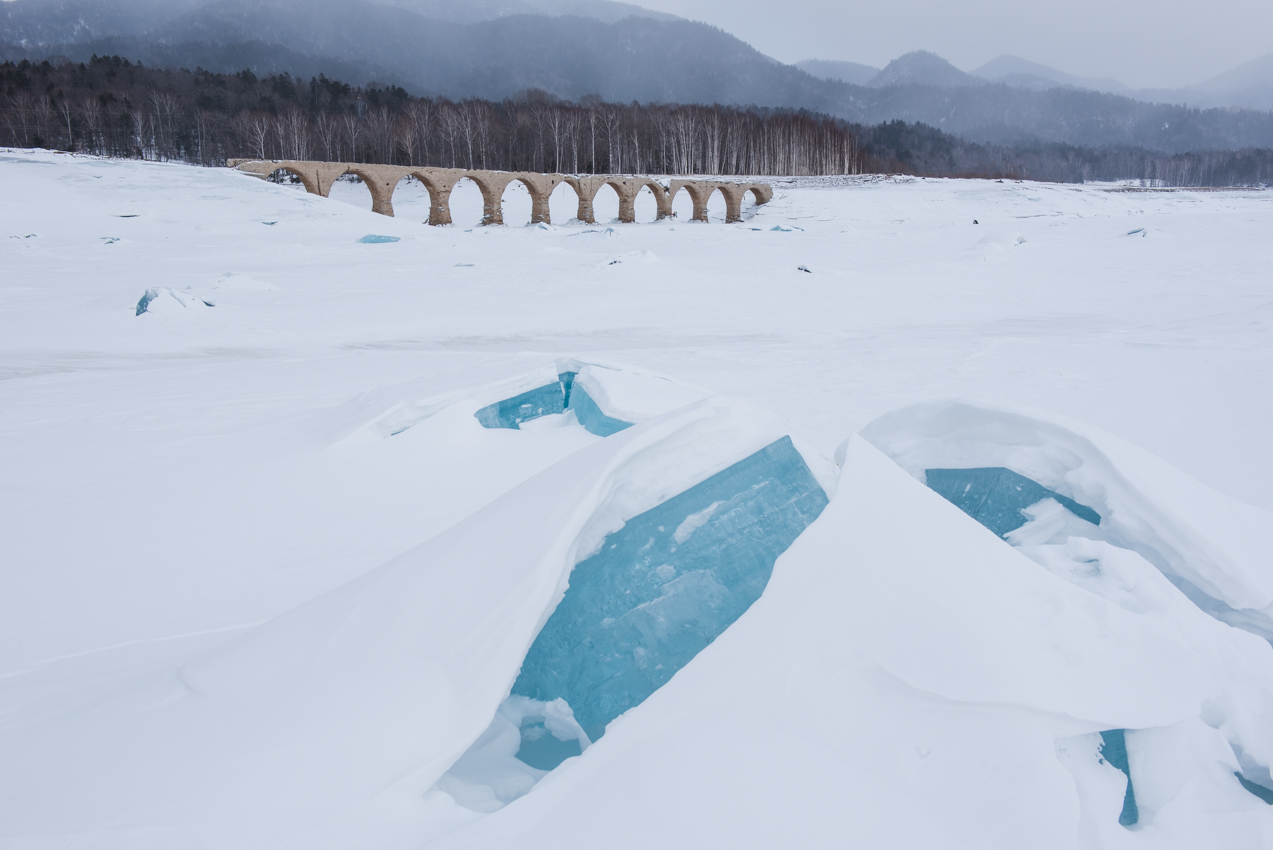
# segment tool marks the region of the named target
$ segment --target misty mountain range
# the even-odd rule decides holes
[[[1035,91],[1064,88],[1116,94],[1147,102],[1181,104],[1200,108],[1231,107],[1264,111],[1273,110],[1273,53],[1251,61],[1193,86],[1180,89],[1133,89],[1113,79],[1082,77],[1010,55],[1001,56],[970,72],[964,72],[934,54],[918,51],[895,61],[882,69],[857,63],[821,60],[808,60],[794,64],[813,75],[857,85],[876,87],[904,84],[919,84],[947,88],[974,87],[998,84]]]
[[[153,65],[313,76],[320,73],[357,84],[398,84],[415,94],[500,99],[534,87],[572,101],[592,93],[610,101],[732,104],[813,110],[869,126],[896,119],[927,124],[971,141],[1003,145],[1049,141],[1091,146],[1131,145],[1169,153],[1273,146],[1273,111],[1183,107],[1181,97],[1159,104],[1104,90],[1118,83],[1078,78],[1015,57],[1001,57],[969,75],[931,53],[911,52],[882,69],[842,62],[779,63],[719,28],[609,0],[475,0],[464,4],[435,0],[17,0],[0,5],[0,57],[38,60],[58,55],[82,62],[94,54],[124,56]],[[1241,68],[1210,82],[1212,94],[1250,89],[1256,104],[1271,74]]]

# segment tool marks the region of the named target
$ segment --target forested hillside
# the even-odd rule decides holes
[[[878,172],[946,176],[988,176],[1068,182],[1143,180],[1167,185],[1214,186],[1273,184],[1273,151],[1262,149],[1165,154],[1129,145],[1099,149],[1056,143],[992,145],[970,142],[921,123],[891,122],[866,126],[807,111],[713,105],[612,103],[593,96],[569,102],[537,89],[500,100],[413,97],[401,86],[356,86],[321,75],[305,80],[284,73],[259,77],[248,69],[232,74],[153,68],[112,55],[80,63],[0,63],[0,143],[81,151],[113,156],[174,160],[217,166],[234,157],[316,159],[431,166],[588,173],[810,175]]]

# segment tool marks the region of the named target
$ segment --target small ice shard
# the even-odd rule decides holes
[[[501,704],[487,729],[438,781],[437,787],[451,796],[458,804],[474,811],[491,812],[528,793],[541,778],[568,758],[580,755],[591,743],[573,717],[568,705],[562,699],[544,702],[511,695]]]
[[[158,308],[163,308],[160,312],[176,311],[178,307],[185,309],[208,307],[215,307],[215,303],[199,297],[188,291],[179,292],[167,287],[146,290],[136,307],[135,315],[140,316],[146,313],[155,314]]]
[[[966,469],[927,469],[925,473],[927,485],[1001,538],[1027,523],[1027,518],[1023,510],[1045,499],[1053,499],[1077,516],[1098,526],[1102,519],[1096,511],[1004,467],[986,467]]]
[[[400,241],[400,237],[373,234],[369,234],[358,240],[359,243],[368,244],[390,243]]]
[[[1139,813],[1133,789],[1125,738],[1125,729],[1101,731],[1102,742],[1100,752],[1104,759],[1127,776],[1127,785],[1119,823],[1125,827],[1135,825],[1139,819]]]
[[[158,297],[158,291],[154,289],[147,289],[137,304],[135,316],[139,316],[146,312],[149,305],[154,299]]]
[[[566,593],[529,649],[511,693],[543,701],[564,699],[590,741],[601,738],[609,721],[645,700],[744,613],[764,592],[776,560],[824,509],[829,500],[788,437],[784,437],[637,517],[606,537],[599,550],[574,566]]]
[[[1235,772],[1234,775],[1245,790],[1258,797],[1266,803],[1273,805],[1273,789],[1270,789],[1249,780],[1239,772]]]

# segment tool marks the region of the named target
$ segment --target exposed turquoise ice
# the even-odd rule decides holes
[[[582,387],[575,386],[570,393],[568,405],[568,409],[574,410],[578,420],[583,427],[591,433],[604,437],[625,429],[631,427],[633,423],[608,416],[602,412],[596,403]]]
[[[529,650],[511,693],[546,701],[563,697],[591,741],[599,739],[610,721],[647,698],[744,613],[763,592],[777,558],[824,509],[828,498],[787,436],[631,520],[606,538],[598,552],[575,565],[568,589]]]
[[[536,388],[532,390],[487,406],[476,411],[474,415],[485,428],[500,428],[519,429],[522,422],[533,420],[549,414],[561,414],[564,410],[564,390],[561,381]]]
[[[484,427],[519,429],[521,423],[547,415],[563,413],[567,409],[574,410],[581,425],[591,433],[605,437],[629,427],[634,424],[605,415],[593,400],[582,388],[573,385],[578,372],[568,371],[560,373],[558,382],[540,387],[514,397],[500,401],[479,410],[474,415]]]
[[[559,381],[563,387],[564,403],[565,407],[569,408],[574,379],[578,376],[578,372],[574,371],[559,372]]]
[[[158,291],[154,289],[147,289],[137,304],[135,315],[140,316],[147,311],[149,303],[158,297]]]
[[[1127,776],[1127,783],[1123,806],[1118,823],[1128,828],[1138,822],[1139,816],[1131,778],[1125,739],[1125,729],[1101,731],[1102,742],[1100,752],[1104,759]]]
[[[532,767],[543,770],[551,770],[561,764],[565,759],[580,755],[582,751],[581,743],[576,739],[564,741],[555,736],[546,726],[542,717],[527,717],[520,726],[521,742],[516,757]]]
[[[1028,520],[1021,510],[1045,499],[1052,498],[1081,518],[1099,526],[1101,516],[1092,509],[1045,487],[1024,476],[1003,467],[961,469],[926,469],[926,482],[929,487],[950,501],[970,516],[1001,537],[1025,524]]]
[[[1273,790],[1249,780],[1239,772],[1235,772],[1235,776],[1244,789],[1263,800],[1266,803],[1273,805]]]
[[[373,234],[369,234],[358,240],[359,243],[368,244],[390,243],[400,241],[400,237]]]

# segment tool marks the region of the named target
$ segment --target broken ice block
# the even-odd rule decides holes
[[[962,469],[926,469],[927,485],[986,527],[1001,537],[1025,524],[1028,518],[1021,511],[1047,498],[1052,498],[1079,517],[1098,526],[1102,519],[1096,511],[1071,499],[1042,486],[1030,479],[1004,467]]]
[[[589,432],[599,436],[607,436],[630,427],[633,423],[605,415],[588,393],[580,386],[575,386],[570,394],[568,408],[575,411],[579,423]]]
[[[499,428],[520,429],[520,424],[546,415],[563,413],[567,409],[574,410],[579,423],[588,431],[599,436],[608,436],[634,424],[606,415],[582,387],[575,387],[574,382],[577,372],[568,371],[560,373],[558,382],[546,385],[484,407],[474,414],[485,428]]]
[[[561,414],[564,410],[564,390],[561,382],[556,382],[526,392],[479,409],[474,415],[485,428],[497,428],[520,429],[520,424],[550,414]]]
[[[569,577],[569,588],[530,648],[511,693],[545,701],[564,699],[590,740],[601,738],[609,721],[646,699],[745,612],[764,591],[777,558],[825,508],[829,500],[788,437],[783,438],[637,517],[606,537],[599,551],[578,563]]]

